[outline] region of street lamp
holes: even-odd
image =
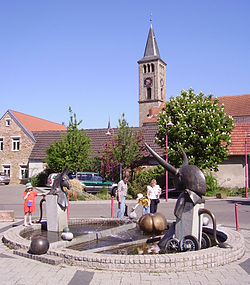
[[[173,124],[170,120],[170,122],[166,123],[166,162],[168,162],[168,132],[167,130],[168,126],[173,126]],[[168,171],[166,171],[166,203],[168,200]]]
[[[248,160],[247,145],[247,137],[250,137],[250,133],[246,135],[245,138],[245,196],[247,199],[248,195]]]

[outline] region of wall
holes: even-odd
[[[244,188],[245,186],[245,157],[243,156],[230,156],[228,160],[225,161],[219,165],[219,171],[214,173],[214,175],[217,179],[221,187],[235,187]],[[249,169],[248,172],[249,174]]]
[[[43,162],[39,161],[34,161],[30,160],[29,163],[29,177],[35,176],[40,173],[44,171],[43,170],[47,167],[46,166]]]
[[[0,138],[3,138],[3,145],[4,143],[3,151],[0,151],[0,171],[3,172],[3,165],[10,165],[10,179],[11,179],[10,183],[14,184],[25,183],[27,180],[20,180],[20,170],[21,172],[20,165],[28,166],[28,159],[33,148],[35,143],[34,142],[13,119],[9,116],[8,112],[0,119]],[[12,137],[20,137],[20,151],[12,151]],[[6,127],[6,119],[10,119],[10,125]]]

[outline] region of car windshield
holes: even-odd
[[[97,175],[96,175],[93,177],[95,182],[96,181],[102,182],[104,180],[101,176]]]
[[[77,174],[78,179],[80,180],[87,181],[91,181],[92,179],[92,174]]]

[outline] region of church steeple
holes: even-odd
[[[166,64],[160,57],[159,49],[157,44],[152,25],[151,22],[147,40],[147,41],[144,53],[144,57],[138,61],[139,69],[139,122],[139,126],[142,126],[143,121],[149,112],[150,109],[154,107],[160,107],[161,103],[166,101]]]
[[[149,59],[149,57],[153,59],[154,58],[160,58],[159,50],[158,47],[154,33],[153,28],[151,23],[150,28],[150,30],[149,31],[146,45],[144,54],[144,58],[142,59]]]

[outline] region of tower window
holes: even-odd
[[[153,73],[154,71],[154,64],[151,64],[151,69]]]
[[[149,73],[150,71],[150,64],[147,65],[148,71]]]
[[[0,151],[4,151],[3,150],[4,145],[3,138],[0,138]]]
[[[151,98],[151,88],[149,88],[151,87],[147,88],[147,99],[150,100]]]
[[[146,65],[143,65],[143,70],[145,74],[147,72],[146,67]]]

